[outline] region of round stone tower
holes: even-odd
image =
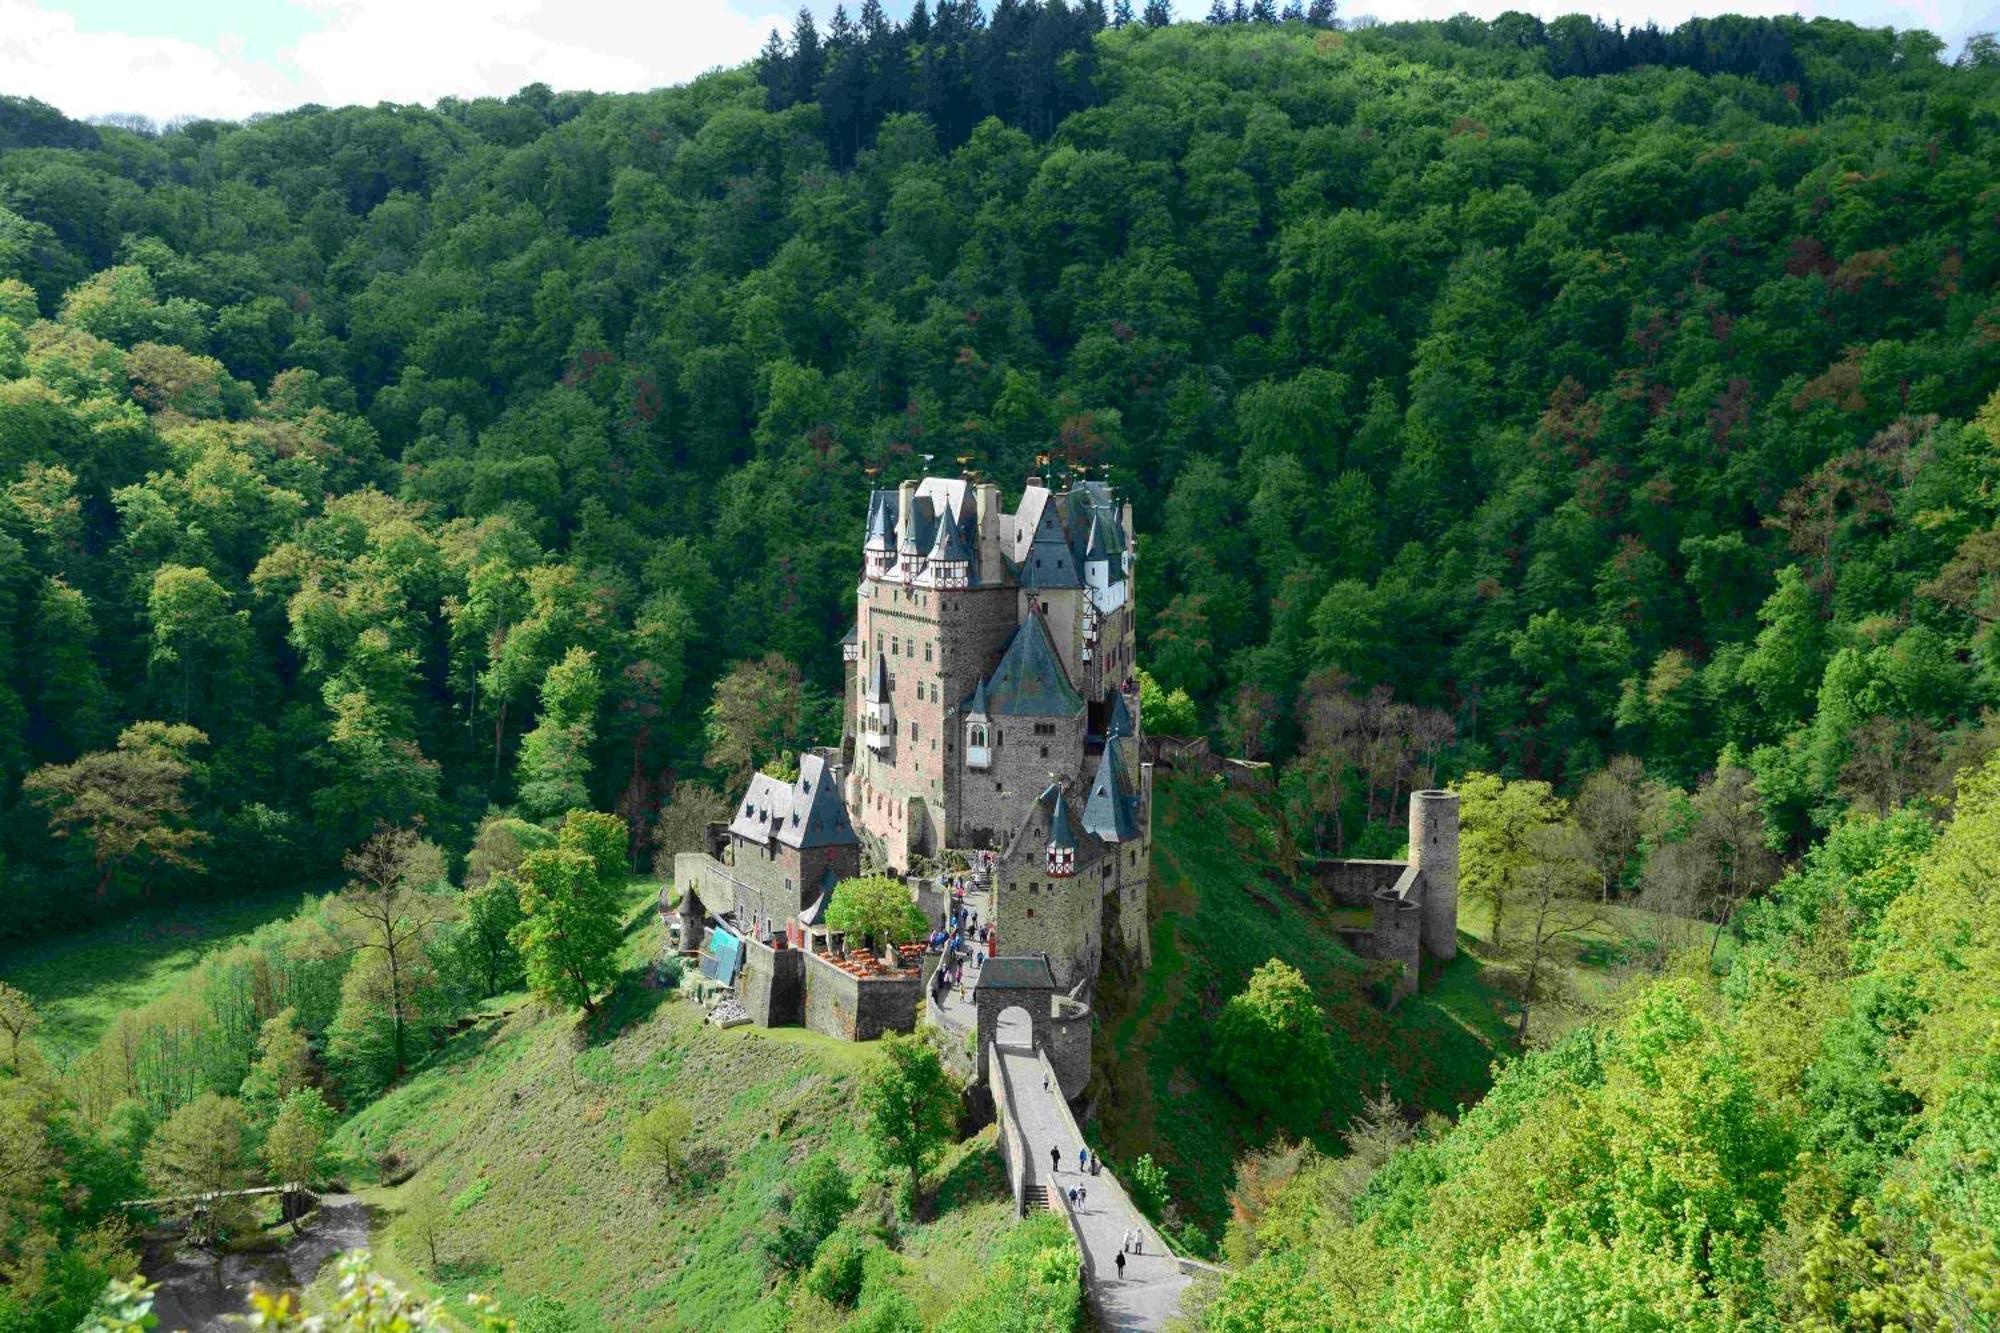
[[[1421,942],[1424,951],[1439,960],[1451,960],[1456,954],[1456,926],[1459,868],[1459,796],[1448,790],[1425,790],[1412,793],[1409,808],[1409,835],[1410,861],[1419,871],[1422,900]]]

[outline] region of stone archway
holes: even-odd
[[[1032,1051],[1036,1046],[1036,1026],[1029,1011],[1018,1004],[1008,1006],[995,1016],[994,1041],[1000,1046],[1023,1051]]]
[[[1047,959],[1041,955],[992,958],[982,966],[971,997],[976,1011],[978,1067],[983,1078],[990,1046],[1000,1035],[1003,1014],[1009,1019],[1009,1038],[1005,1043],[1011,1048],[1024,1039],[1028,1050],[1045,1047],[1055,985]],[[1027,1032],[1016,1037],[1017,1030],[1012,1024],[1025,1021]]]

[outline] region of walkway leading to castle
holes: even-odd
[[[1078,1131],[1057,1088],[1044,1089],[1045,1062],[1038,1053],[1001,1043],[998,1047],[1008,1112],[1025,1138],[1035,1183],[1049,1185],[1051,1199],[1067,1211],[1066,1190],[1081,1183],[1086,1189],[1086,1202],[1074,1213],[1087,1250],[1092,1299],[1102,1330],[1113,1331],[1161,1330],[1179,1311],[1180,1296],[1191,1280],[1107,1169],[1094,1177],[1077,1169]],[[1142,1254],[1127,1256],[1125,1277],[1119,1278],[1116,1261],[1124,1236],[1135,1227],[1143,1234]],[[1051,1147],[1059,1151],[1061,1167],[1049,1175]]]

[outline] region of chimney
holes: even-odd
[[[904,480],[898,487],[898,534],[899,550],[915,550],[916,535],[913,526],[913,505],[918,486],[915,480]]]
[[[999,487],[995,484],[981,482],[975,490],[977,581],[981,586],[1002,583],[1001,540],[1000,526],[1004,516],[1000,503]]]
[[[1030,489],[1039,487],[1043,484],[1043,480],[1039,475],[1027,477],[1025,486]]]

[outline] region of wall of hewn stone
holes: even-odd
[[[738,1000],[759,1026],[797,1026],[804,1022],[804,951],[790,948],[774,950],[754,940],[745,940],[745,962],[736,987]]]
[[[805,1026],[824,1035],[855,1041],[874,1040],[887,1032],[913,1032],[922,991],[919,977],[860,979],[845,972],[814,954],[804,954]]]

